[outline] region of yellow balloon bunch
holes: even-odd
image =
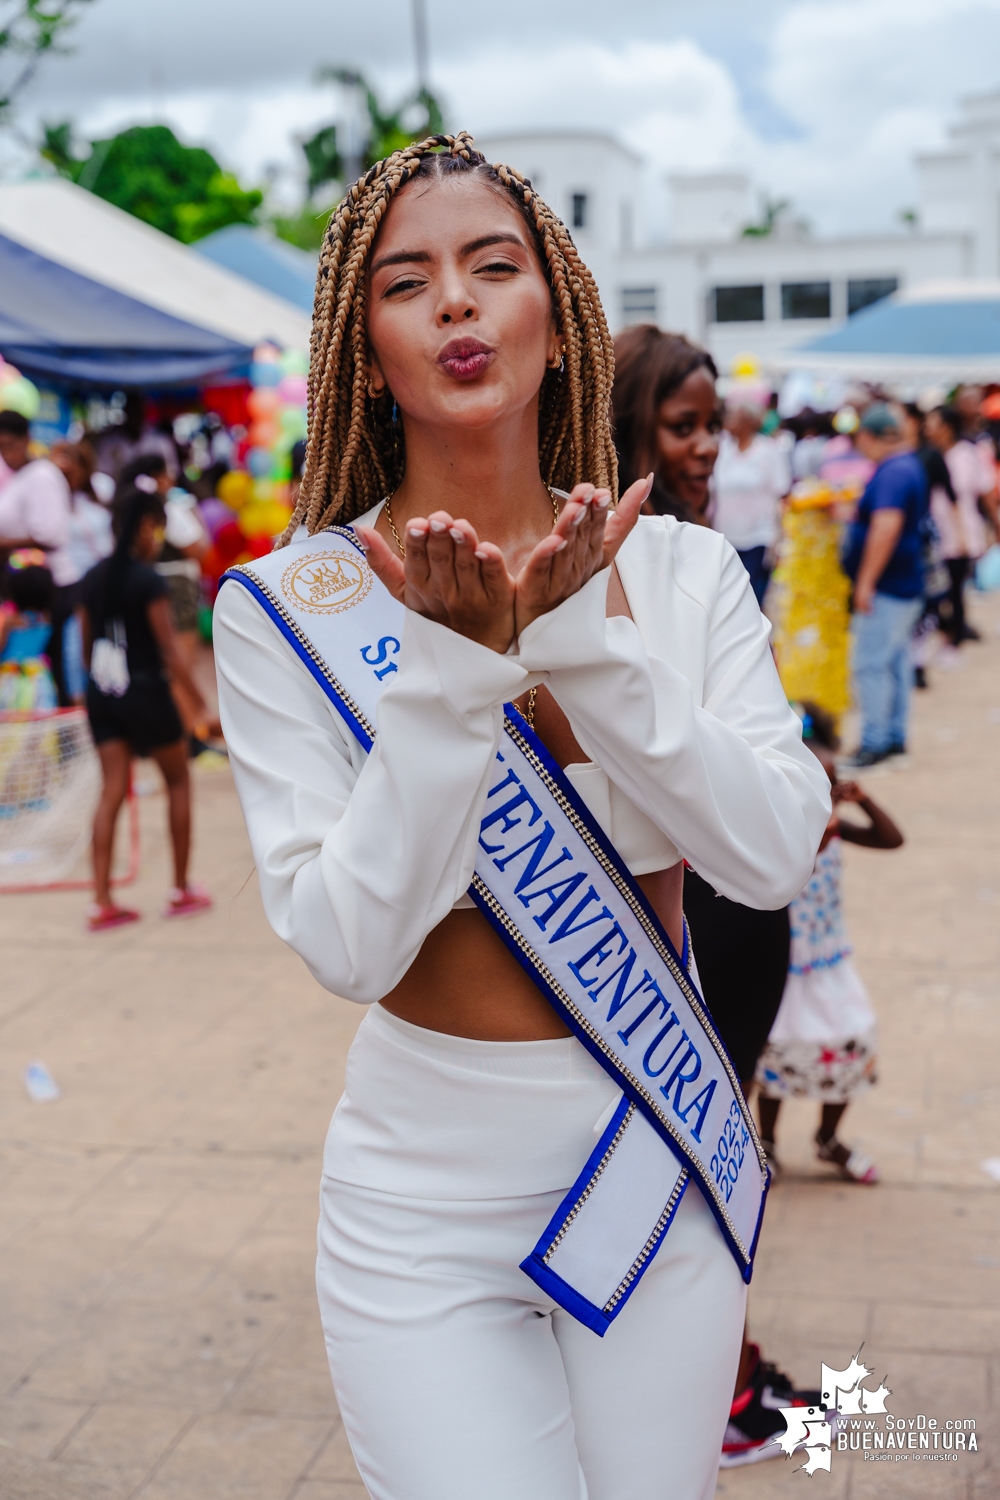
[[[793,496],[785,513],[779,563],[774,575],[776,618],[774,640],[780,675],[787,696],[793,700],[809,699],[837,717],[849,707],[849,583],[840,566],[840,527],[832,509],[843,497],[840,492],[814,483]]]

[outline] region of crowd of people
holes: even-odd
[[[433,1449],[442,1382],[462,1404],[469,1432],[489,1447],[498,1420],[515,1449],[575,1494],[577,1461],[598,1497],[621,1460],[640,1473],[664,1463],[664,1431],[679,1495],[700,1500],[721,1462],[740,1465],[778,1452],[779,1406],[820,1404],[819,1391],[798,1390],[744,1333],[717,1328],[718,1307],[743,1317],[742,1292],[694,1188],[637,1299],[641,1315],[622,1314],[603,1366],[564,1308],[540,1292],[532,1299],[505,1264],[540,1196],[555,1210],[567,1187],[563,1157],[581,1162],[610,1118],[607,1074],[578,1050],[494,935],[469,923],[473,803],[491,775],[502,705],[509,698],[610,839],[699,986],[744,1097],[756,1096],[760,1140],[772,1177],[781,1173],[777,1139],[781,1101],[800,1096],[817,1102],[816,1157],[846,1181],[872,1187],[876,1163],[839,1134],[849,1104],[877,1080],[877,1017],[851,957],[841,905],[841,844],[898,849],[904,836],[855,775],[905,753],[913,684],[928,685],[928,668],[977,638],[965,610],[970,575],[997,532],[997,453],[982,418],[982,391],[962,389],[928,413],[878,393],[837,418],[806,412],[781,424],[772,405],[737,390],[720,400],[718,372],[708,351],[651,325],[630,328],[616,339],[608,418],[595,408],[581,424],[572,413],[580,391],[597,389],[603,323],[588,274],[544,206],[534,211],[551,262],[575,289],[573,338],[552,321],[550,290],[509,181],[458,150],[422,161],[425,196],[399,198],[388,218],[427,252],[410,256],[408,241],[374,268],[410,261],[406,295],[433,281],[435,256],[450,262],[435,338],[448,323],[494,329],[509,362],[506,417],[475,415],[475,383],[497,350],[473,337],[445,343],[433,375],[375,302],[367,335],[373,354],[364,380],[318,391],[316,409],[340,434],[363,422],[372,437],[341,454],[342,467],[317,465],[297,503],[298,538],[357,522],[356,538],[377,577],[407,604],[406,642],[364,782],[364,757],[346,730],[333,740],[326,701],[311,695],[255,600],[228,584],[219,610],[223,716],[270,921],[341,995],[383,1002],[360,1032],[353,1083],[329,1141],[318,1283],[335,1383],[353,1447],[374,1495],[444,1494],[433,1485],[443,1449]],[[133,402],[98,452],[85,440],[32,450],[29,423],[0,411],[0,710],[44,712],[84,704],[104,776],[94,826],[92,932],[137,921],[110,883],[115,826],[136,756],[152,757],[163,774],[173,855],[169,918],[207,911],[212,899],[190,877],[190,756],[220,730],[197,682],[199,560],[209,544],[191,497],[179,489],[176,451]],[[853,588],[854,678],[860,742],[845,758],[833,716],[816,701],[787,704],[773,667],[761,608],[780,552],[783,508],[796,481],[849,472],[864,481],[844,538],[843,566]],[[688,1317],[697,1303],[707,1338],[691,1373],[673,1385],[676,1413],[655,1435],[632,1419],[627,1455],[599,1415],[614,1386],[660,1357],[658,1305]],[[535,1178],[498,1150],[493,1183],[478,1155],[491,1130],[475,1112],[531,1098],[538,1126],[570,1144]],[[483,275],[524,283],[517,339],[504,344],[502,302],[473,284],[442,195],[491,248],[503,240],[510,262],[491,260]],[[461,1243],[469,1299],[442,1321],[431,1287],[393,1268],[400,1243],[416,1235],[433,1257]],[[476,1120],[465,1153],[436,1156],[435,1113],[460,1101]],[[423,1321],[420,1367],[434,1360],[437,1384],[395,1378],[411,1319]],[[587,1128],[542,1113],[542,1082]],[[490,1381],[460,1384],[486,1348],[498,1353]],[[365,1091],[373,1078],[399,1083],[394,1113]],[[324,369],[347,357],[336,342],[354,312],[351,287]],[[343,211],[345,236],[362,236],[364,195]],[[589,581],[614,563],[606,614]],[[671,631],[700,632],[696,668]],[[561,485],[571,463],[593,467],[592,483]],[[370,1308],[398,1299],[376,1337]],[[612,442],[623,500],[611,513]],[[449,796],[434,802],[439,766],[448,764]],[[539,482],[538,432],[553,476]],[[415,1450],[438,1454],[414,1480]],[[516,506],[499,477],[525,482]],[[773,754],[767,778],[755,763],[763,745]],[[648,646],[621,619],[664,640]]]
[[[616,340],[615,427],[624,472],[651,459],[653,425],[645,413],[645,428],[636,426],[647,389],[664,390],[655,441],[662,465],[673,468],[669,484],[660,468],[647,509],[718,529],[737,550],[759,603],[764,603],[781,540],[783,507],[797,479],[860,480],[860,496],[845,530],[842,566],[851,582],[854,697],[860,712],[860,743],[843,764],[856,772],[906,754],[910,692],[928,687],[930,662],[949,668],[960,646],[979,637],[966,616],[965,598],[980,560],[1000,539],[997,433],[983,417],[984,392],[976,386],[957,387],[950,401],[927,409],[870,392],[859,410],[848,406],[834,417],[807,410],[779,425],[772,403],[736,393],[726,402],[714,398],[715,366],[683,338],[646,326],[631,329]],[[685,419],[678,421],[677,392],[683,387],[689,398]],[[695,359],[702,376],[689,374]]]
[[[161,432],[135,425],[135,401],[120,434],[113,429],[114,442],[60,441],[44,457],[32,453],[30,423],[16,411],[0,411],[0,706],[0,711],[22,715],[85,705],[102,772],[103,790],[95,815],[92,843],[94,898],[86,917],[90,932],[100,932],[139,920],[140,913],[113,900],[110,881],[116,822],[131,783],[131,758],[146,755],[157,761],[166,785],[174,880],[162,912],[165,917],[189,916],[211,908],[211,897],[188,877],[191,830],[189,757],[203,749],[208,735],[221,733],[192,674],[197,641],[197,609],[202,599],[197,558],[208,542],[190,495],[173,489],[178,457]]]

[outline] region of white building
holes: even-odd
[[[641,232],[640,193],[642,161],[608,135],[550,131],[493,136],[476,142],[491,160],[506,160],[524,172],[566,223],[597,280],[612,329],[647,320],[686,334],[709,347],[723,371],[737,352],[750,351],[767,361],[840,326],[849,314],[899,289],[934,280],[994,279],[1000,277],[1000,91],[965,100],[946,149],[917,156],[921,208],[913,231],[825,238],[812,237],[800,226],[781,222],[766,236],[746,236],[743,231],[754,215],[751,183],[743,173],[719,171],[667,178],[670,208],[668,237],[661,243],[646,242]]]

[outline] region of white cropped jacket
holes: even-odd
[[[785,906],[806,884],[831,807],[827,773],[802,742],[800,723],[786,701],[768,646],[768,631],[738,556],[720,534],[669,518],[642,517],[618,555],[619,573],[633,617],[606,618],[607,569],[559,607],[533,622],[504,656],[407,610],[399,666],[379,700],[375,749],[367,756],[290,646],[248,591],[233,581],[223,585],[215,611],[215,644],[221,716],[269,922],[327,989],[362,1004],[376,1001],[395,986],[413,962],[426,936],[455,905],[468,905],[480,819],[502,727],[503,703],[544,681],[593,764],[566,770],[634,874],[671,866],[682,856],[724,895],[760,910]]]

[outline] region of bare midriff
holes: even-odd
[[[382,999],[382,1006],[401,1019],[434,1031],[486,1041],[529,1041],[564,1037],[570,1033],[478,909],[461,909],[450,912],[426,938],[415,961],[397,986]],[[679,952],[683,942],[683,863],[635,878]],[[541,686],[535,703],[535,729],[560,766],[588,761],[555,699]],[[608,589],[608,615],[631,615],[615,568]]]

